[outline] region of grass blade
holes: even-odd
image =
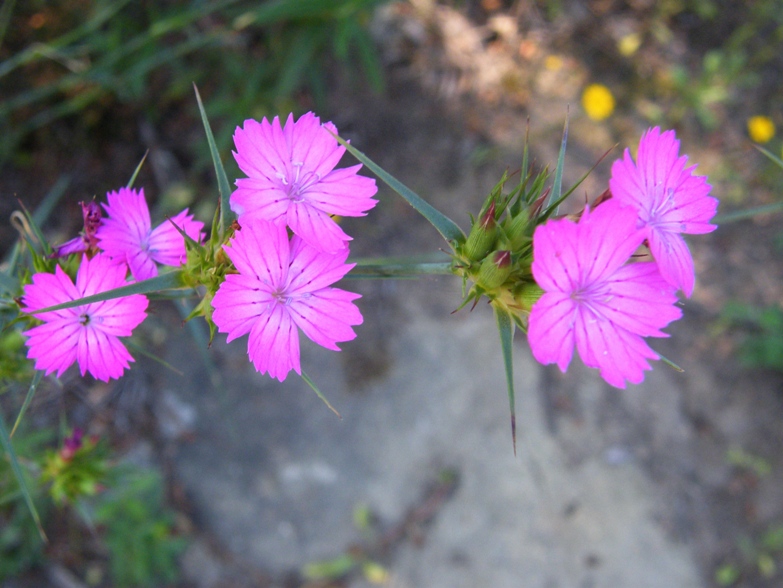
[[[29,314],[37,315],[48,312],[65,309],[127,296],[134,294],[146,294],[151,292],[173,288],[177,288],[185,286],[183,280],[184,270],[176,270],[145,280],[82,298],[70,301],[57,305],[36,310]]]
[[[221,243],[226,232],[228,223],[227,216],[230,209],[229,204],[229,197],[231,193],[230,187],[224,167],[219,155],[212,131],[199,93],[197,88],[194,83],[194,89],[199,109],[204,126],[217,178],[220,196],[219,207],[220,212],[219,225],[219,234]]]
[[[767,157],[777,165],[783,169],[783,161],[778,157],[763,147],[759,145],[754,145],[754,147]]]
[[[321,392],[315,384],[303,370],[301,376],[303,380],[307,383],[316,394],[326,405],[332,412],[334,412],[341,420],[342,418],[339,412],[333,407],[325,396]]]
[[[18,483],[20,491],[23,495],[31,515],[35,523],[41,538],[45,543],[47,539],[41,524],[40,518],[34,503],[23,472],[10,440],[3,417],[0,411],[0,443],[8,457],[10,464]]]
[[[568,133],[568,114],[565,121],[560,151],[559,152],[557,164],[554,175],[552,191],[551,191],[547,205],[547,209],[554,203],[559,201],[562,193],[562,181],[566,148]],[[555,210],[555,215],[558,213]]]
[[[447,242],[461,242],[465,241],[465,235],[456,223],[432,206],[364,154],[337,135],[333,135],[352,155],[369,169],[382,181],[409,203],[419,213],[434,226]]]
[[[137,166],[130,179],[125,188],[131,189],[143,165],[144,164],[149,153],[149,149],[148,149]]]
[[[511,431],[514,454],[516,457],[516,428],[515,397],[513,379],[513,365],[512,348],[514,332],[514,324],[509,313],[507,311],[494,307],[494,311],[500,336],[509,398]]]
[[[22,406],[10,434],[9,438],[13,437],[34,395],[37,388],[40,383],[44,373],[43,371],[36,371]]]

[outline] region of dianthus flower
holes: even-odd
[[[186,209],[170,219],[165,221],[153,230],[143,188],[137,191],[129,188],[122,188],[116,192],[109,192],[107,196],[108,204],[103,205],[108,216],[103,222],[96,234],[100,248],[115,260],[127,264],[134,278],[139,281],[158,276],[158,270],[155,262],[165,265],[176,266],[182,264],[186,258],[185,240],[174,225],[196,241],[200,240],[203,223],[195,220]]]
[[[96,379],[107,381],[111,378],[119,378],[133,359],[118,337],[130,336],[132,330],[144,320],[148,303],[146,297],[138,294],[56,311],[37,313],[36,310],[92,295],[126,285],[126,267],[113,262],[103,253],[89,260],[85,255],[78,270],[75,285],[67,274],[57,265],[54,274],[40,273],[33,275],[32,284],[27,284],[22,298],[23,310],[45,322],[22,333],[27,336],[28,358],[35,359],[35,368],[49,374],[56,371],[59,378],[73,362],[78,362],[82,376],[89,371]]]
[[[688,156],[679,156],[679,143],[673,131],[661,132],[658,127],[648,130],[641,138],[635,164],[627,148],[624,153],[623,159],[616,161],[611,168],[610,188],[613,198],[637,211],[639,225],[664,278],[683,292],[687,298],[691,296],[695,281],[693,261],[687,245],[680,233],[697,234],[709,233],[718,227],[709,222],[716,213],[718,201],[708,196],[710,189],[705,177],[692,175],[695,166],[685,168]]]
[[[577,224],[567,219],[549,221],[537,227],[534,234],[532,271],[535,280],[545,292],[532,308],[529,320],[528,338],[534,357],[543,364],[556,363],[563,373],[570,363],[575,345],[586,366],[599,369],[602,377],[613,386],[624,388],[627,382],[640,383],[649,367],[647,359],[659,359],[642,338],[647,336],[666,337],[660,329],[681,316],[681,310],[672,305],[676,302],[675,288],[664,280],[655,264],[651,262],[625,263],[643,241],[643,233],[636,228],[637,219],[635,212],[610,200],[592,210],[586,209]]]
[[[342,278],[355,264],[345,264],[349,251],[347,247],[334,254],[325,253],[312,247],[296,235],[290,241],[285,226],[259,220],[243,223],[225,250],[239,273],[227,275],[213,299],[213,320],[221,332],[228,333],[227,342],[249,333],[248,354],[256,369],[283,382],[291,369],[301,375],[298,327],[314,342],[328,349],[339,351],[336,343],[354,339],[356,335],[351,327],[362,323],[362,316],[353,301],[360,295],[329,286]]]
[[[319,118],[310,112],[303,115],[296,122],[291,114],[282,128],[278,116],[270,123],[265,117],[262,121],[246,120],[242,129],[238,127],[234,135],[236,149],[234,156],[240,168],[248,177],[236,180],[237,188],[230,197],[230,208],[237,213],[240,223],[248,219],[260,219],[286,225],[296,234],[313,247],[331,253],[341,250],[350,238],[330,216],[364,216],[377,202],[371,197],[377,193],[375,180],[356,174],[361,165],[334,170],[345,150],[327,130],[337,135],[337,128],[330,121],[321,125]]]

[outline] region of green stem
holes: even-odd
[[[403,262],[395,263],[374,263],[368,259],[366,262],[359,260],[357,264],[345,277],[348,278],[402,278],[419,276],[424,275],[449,275],[453,273],[451,262],[427,262],[407,263]]]

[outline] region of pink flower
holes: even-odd
[[[176,266],[182,264],[186,258],[185,240],[173,224],[196,241],[200,240],[203,223],[193,219],[186,209],[152,230],[149,211],[142,188],[138,191],[122,187],[118,192],[109,192],[107,196],[108,204],[103,205],[108,215],[97,232],[99,247],[114,259],[127,264],[134,278],[139,281],[158,276],[158,271],[155,262],[165,265]]]
[[[314,342],[328,349],[339,351],[336,343],[354,339],[356,335],[351,327],[362,323],[362,316],[353,302],[359,295],[329,286],[342,278],[355,264],[344,264],[349,252],[347,246],[335,254],[324,253],[312,247],[296,236],[289,242],[287,231],[284,226],[258,220],[247,222],[235,235],[225,250],[239,273],[227,275],[213,299],[213,319],[221,332],[228,333],[227,342],[249,333],[248,354],[256,369],[283,382],[291,369],[301,375],[298,327]]]
[[[681,316],[681,311],[673,305],[676,301],[675,288],[663,279],[655,264],[650,262],[625,263],[642,242],[643,234],[636,227],[636,212],[609,200],[592,211],[586,208],[578,224],[566,219],[550,221],[536,228],[533,242],[534,260],[532,266],[533,276],[545,293],[533,306],[529,319],[528,337],[534,357],[543,364],[556,363],[563,373],[571,361],[574,344],[586,366],[599,369],[602,377],[613,386],[624,388],[625,382],[638,383],[643,380],[643,371],[650,369],[647,359],[659,359],[642,338],[647,336],[666,337],[660,329]]]
[[[660,132],[659,127],[647,130],[640,141],[636,165],[632,159],[627,148],[622,159],[614,162],[611,172],[610,189],[614,199],[637,211],[639,227],[643,229],[645,238],[664,278],[683,292],[687,298],[691,296],[695,282],[693,260],[681,233],[696,234],[709,233],[718,227],[709,222],[716,213],[718,202],[715,198],[709,197],[710,187],[705,177],[691,175],[696,166],[686,167],[687,156],[679,157],[679,143],[673,131]]]
[[[23,333],[27,338],[28,358],[36,360],[35,368],[49,374],[56,371],[59,378],[73,362],[78,362],[82,376],[89,371],[96,379],[107,381],[111,378],[119,378],[133,359],[118,337],[130,336],[132,330],[144,320],[148,303],[147,298],[139,294],[56,311],[36,313],[36,310],[92,295],[126,285],[126,268],[113,262],[106,255],[100,254],[91,259],[83,257],[78,271],[75,285],[58,265],[54,274],[40,273],[34,274],[32,284],[26,285],[22,301],[24,311],[45,322]]]
[[[318,117],[310,112],[295,121],[291,114],[283,128],[276,116],[270,124],[265,117],[260,123],[254,120],[246,120],[243,128],[237,128],[233,138],[237,149],[234,155],[239,167],[249,177],[236,180],[237,189],[231,194],[230,205],[243,224],[248,219],[261,219],[289,226],[293,232],[315,248],[330,253],[340,251],[350,238],[329,215],[350,216],[364,216],[377,202],[371,197],[378,191],[373,179],[357,175],[361,165],[334,170],[345,150],[326,129],[337,135],[337,128],[330,121],[321,125]]]

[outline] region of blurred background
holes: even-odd
[[[203,325],[181,325],[188,308],[160,300],[134,338],[136,363],[122,380],[108,384],[79,378],[77,371],[41,383],[13,443],[31,479],[48,542],[43,543],[18,488],[6,453],[0,461],[0,586],[36,586],[461,587],[780,586],[783,582],[783,227],[779,213],[743,215],[749,209],[773,210],[783,202],[783,169],[754,146],[783,158],[783,5],[780,1],[680,0],[454,0],[190,0],[5,0],[0,7],[0,217],[7,219],[22,206],[45,213],[44,231],[54,245],[70,239],[82,228],[81,202],[124,186],[147,152],[135,186],[143,187],[157,220],[186,206],[209,223],[218,191],[192,84],[198,86],[231,182],[238,176],[231,136],[243,120],[314,111],[370,157],[465,228],[504,170],[518,171],[527,132],[536,166],[554,168],[566,117],[570,123],[564,182],[571,185],[610,151],[573,197],[575,207],[606,189],[611,163],[651,125],[675,130],[696,173],[708,176],[723,222],[713,234],[690,239],[697,270],[697,291],[683,304],[684,318],[651,346],[686,370],[681,374],[659,363],[641,386],[615,391],[576,361],[567,374],[534,364],[522,335],[515,343],[518,455],[512,451],[502,361],[492,316],[486,307],[451,314],[461,301],[458,279],[346,282],[343,287],[360,292],[365,322],[339,355],[304,345],[302,363],[343,416],[338,421],[297,377],[280,384],[253,372],[242,339],[227,347],[220,335],[208,350]],[[344,221],[356,257],[434,254],[442,247],[436,232],[384,185],[376,208],[365,218]],[[24,402],[33,371],[18,359],[23,340],[8,329],[2,335],[0,407],[8,424]],[[5,255],[19,236],[11,221],[0,223],[0,247]],[[77,467],[56,461],[75,442],[83,452]]]

